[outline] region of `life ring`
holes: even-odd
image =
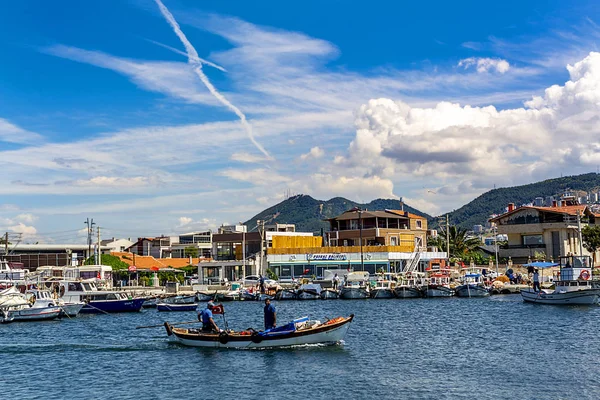
[[[227,332],[221,332],[219,335],[219,339],[218,339],[221,344],[225,344],[228,343],[229,339],[229,336]]]
[[[582,270],[579,277],[584,280],[588,280],[590,279],[590,275],[588,270]]]
[[[251,336],[251,340],[252,342],[257,344],[262,342],[263,338],[258,332],[254,332]]]

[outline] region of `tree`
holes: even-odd
[[[467,236],[467,230],[456,226],[449,226],[449,238],[450,252],[449,257],[453,258],[467,259],[471,254],[476,252],[477,248],[482,244],[479,238]],[[443,230],[439,232],[438,237],[428,240],[428,244],[438,247],[439,249],[446,250],[447,244],[447,240],[446,231]]]
[[[197,258],[198,256],[198,248],[195,246],[187,246],[184,250],[184,255],[187,257]]]
[[[583,228],[581,232],[583,244],[584,248],[592,254],[593,262],[594,267],[596,263],[596,253],[600,248],[600,226],[592,226],[588,225]]]

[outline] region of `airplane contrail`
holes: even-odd
[[[255,146],[259,150],[271,161],[273,158],[254,137],[251,126],[248,122],[245,115],[234,105],[230,102],[221,94],[215,88],[204,73],[202,69],[202,62],[201,62],[197,52],[193,46],[182,31],[179,25],[173,16],[160,0],[155,0],[161,12],[176,34],[184,46],[188,57],[188,63],[196,67],[193,69],[200,79],[211,93],[215,97],[238,116],[250,139]]]
[[[167,45],[160,42],[149,39],[145,39],[148,41],[154,44],[169,50],[175,53],[188,57],[187,53]],[[202,58],[198,57],[199,62],[217,69],[223,72],[227,72],[227,70],[223,67],[219,65]]]

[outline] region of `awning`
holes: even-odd
[[[559,266],[559,264],[558,263],[554,263],[542,261],[537,261],[529,263],[523,265],[523,266],[528,267],[542,268],[549,268]]]

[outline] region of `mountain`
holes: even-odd
[[[581,175],[570,176],[552,179],[520,186],[495,189],[485,193],[460,208],[449,213],[450,225],[457,225],[468,230],[478,224],[485,224],[491,215],[504,213],[508,203],[513,203],[517,206],[530,203],[537,197],[553,196],[558,197],[568,191],[591,191],[600,188],[600,175],[595,173],[590,173]],[[437,226],[437,222],[432,218],[429,222],[431,227]]]
[[[264,220],[268,223],[286,223],[295,224],[297,231],[320,233],[321,228],[328,230],[330,225],[322,219],[334,217],[354,207],[358,207],[370,210],[401,209],[401,204],[399,200],[387,199],[377,199],[365,204],[358,203],[344,198],[339,197],[333,198],[327,201],[317,200],[310,196],[301,194],[291,197],[284,201],[263,211],[251,218],[246,223],[250,229],[255,228],[257,220]],[[409,206],[404,203],[404,210],[416,214],[423,216],[429,219],[432,217]]]

